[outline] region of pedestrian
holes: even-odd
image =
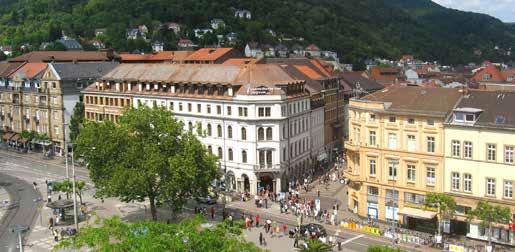
[[[261,231],[259,235],[259,241],[261,247],[263,244],[263,235]]]
[[[53,230],[54,224],[54,220],[51,216],[49,220],[49,230]]]
[[[260,217],[258,213],[255,218],[256,224],[256,225],[254,226],[259,227]]]
[[[58,196],[58,200],[61,200],[62,198],[60,194]]]
[[[293,244],[294,248],[296,248],[298,247],[299,238],[299,235],[297,231],[295,234],[294,242],[294,246]]]
[[[215,212],[215,211],[214,207],[211,207],[211,219],[214,220]]]
[[[265,205],[265,209],[267,209],[267,206],[268,200],[266,197],[264,200]]]

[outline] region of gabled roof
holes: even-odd
[[[233,48],[201,48],[193,53],[193,54],[189,55],[185,60],[190,61],[214,61],[218,59],[228,53],[234,50]]]
[[[87,51],[33,51],[11,59],[10,58],[9,62],[61,62],[84,61],[108,61],[109,59],[105,52]]]
[[[114,62],[80,62],[78,63],[52,63],[50,64],[59,76],[61,80],[74,80],[85,79],[96,80],[115,68],[120,63]]]
[[[57,40],[61,43],[69,50],[81,50],[82,48],[82,46],[77,40],[68,38],[69,39],[63,39]]]
[[[473,126],[476,126],[502,128],[508,128],[515,129],[515,92],[502,92],[480,91],[469,91],[468,94],[464,95],[460,102],[456,106],[457,109],[464,108],[469,108],[480,109],[482,111]]]
[[[488,64],[487,66],[482,69],[476,72],[472,78],[472,80],[479,82],[480,82],[484,81],[482,77],[486,74],[488,74],[492,77],[487,81],[492,82],[505,82],[505,79],[500,70],[496,65],[492,64]]]
[[[164,51],[151,54],[132,54],[126,53],[120,54],[121,62],[153,62],[176,61],[184,61],[187,57],[193,53],[193,51]]]
[[[306,49],[307,50],[316,51],[320,50],[320,48],[314,44],[311,44],[307,46]]]
[[[431,114],[436,116],[445,117],[454,107],[462,95],[459,89],[437,88],[432,88],[414,87],[410,86],[408,87],[390,87],[373,93],[362,98],[362,100],[381,102],[385,103],[385,109],[392,112],[412,114]]]
[[[342,77],[342,78],[344,82],[348,84],[352,89],[360,88],[368,92],[374,92],[378,90],[380,90],[384,88],[384,86],[372,80],[366,78],[362,76],[362,72],[343,72],[338,75]]]
[[[17,75],[23,78],[28,79],[32,79],[34,78],[43,72],[47,67],[47,63],[26,63],[20,68],[14,72],[10,75],[11,78]]]

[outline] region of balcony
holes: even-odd
[[[281,171],[281,165],[279,164],[261,164],[257,165],[254,165],[254,171],[257,172],[277,172]]]
[[[352,151],[356,151],[355,152],[359,151],[359,144],[355,142],[354,142],[351,140],[347,141],[345,141],[344,144],[345,149]]]

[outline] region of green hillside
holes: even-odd
[[[107,28],[107,34],[101,38],[108,45],[119,51],[130,51],[137,49],[151,50],[145,41],[126,41],[126,29],[142,24],[149,26],[152,40],[163,40],[167,49],[174,49],[179,37],[188,37],[202,45],[216,43],[216,36],[206,36],[198,42],[191,32],[194,28],[209,28],[209,20],[220,17],[228,25],[214,33],[223,35],[232,31],[238,33],[237,47],[242,48],[247,40],[273,44],[278,43],[278,37],[295,38],[303,37],[303,41],[289,41],[285,44],[299,43],[303,45],[314,43],[324,49],[337,51],[344,61],[355,63],[372,56],[396,58],[403,54],[410,53],[424,60],[437,60],[448,65],[486,59],[497,61],[514,60],[494,49],[495,45],[503,49],[515,48],[515,29],[490,16],[464,12],[444,8],[427,0],[225,0],[0,0],[0,42],[18,47],[27,42],[37,49],[41,43],[59,39],[61,29],[69,36],[80,38],[85,41],[94,37],[94,28]],[[159,23],[177,22],[185,25],[181,35],[177,36],[172,32],[159,29]],[[252,20],[241,20],[234,17],[234,9],[249,9],[252,13]],[[279,35],[274,37],[264,31],[269,27]],[[481,56],[473,54],[474,49],[481,49]]]

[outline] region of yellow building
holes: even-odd
[[[513,188],[515,180],[515,93],[481,92],[477,91],[468,93],[460,101],[449,118],[445,127],[445,172],[444,191],[455,197],[458,207],[457,222],[452,222],[450,226],[454,232],[461,232],[469,237],[479,239],[488,239],[484,229],[476,222],[467,223],[465,216],[467,211],[474,208],[479,200],[485,200],[491,203],[510,207],[512,214],[515,213],[515,199],[513,193]],[[513,231],[509,231],[509,226],[497,225],[492,234],[494,241],[515,245]]]
[[[443,192],[444,132],[444,121],[462,94],[458,90],[439,88],[397,87],[385,89],[359,99],[351,99],[349,106],[349,140],[345,143],[348,165],[345,172],[350,181],[348,192],[348,207],[361,216],[383,220],[401,222],[411,228],[419,227],[419,229],[428,231],[436,226],[435,212],[423,208],[426,192]]]

